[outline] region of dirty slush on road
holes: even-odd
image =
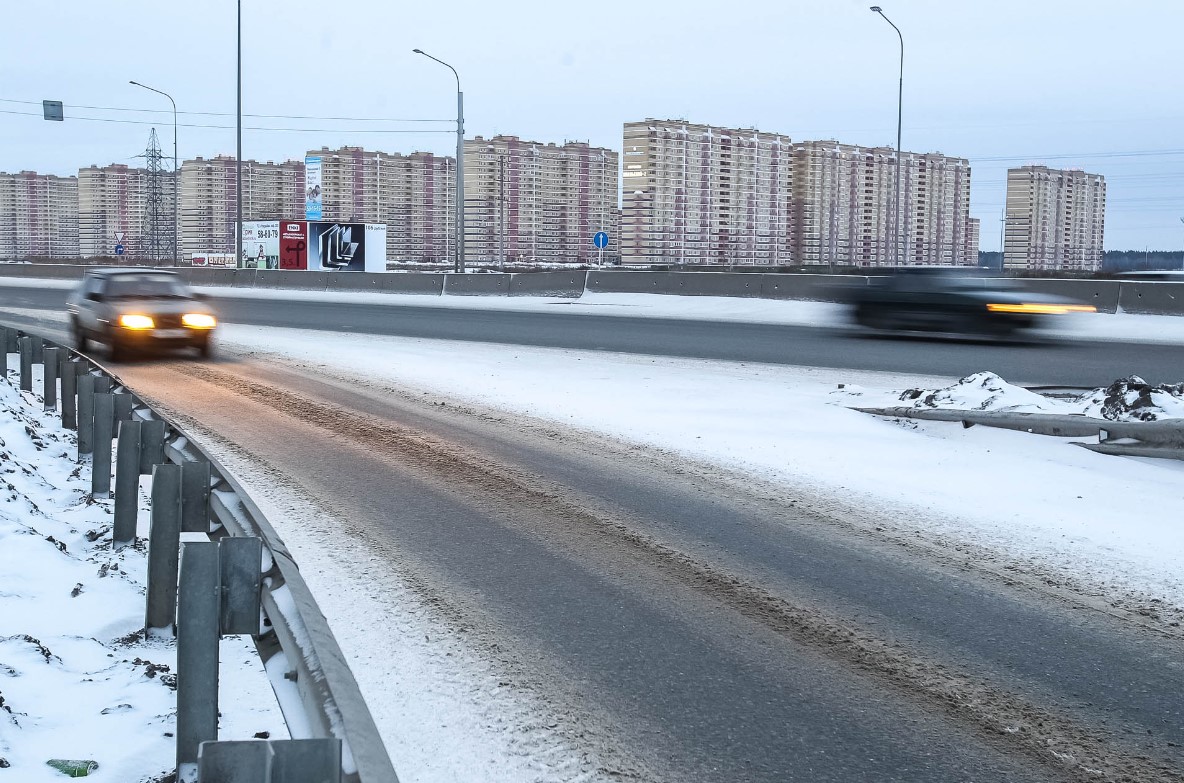
[[[633,524],[628,516],[584,496],[580,492],[428,430],[398,423],[399,408],[416,410],[418,416],[462,419],[465,427],[511,432],[516,439],[631,461],[725,499],[742,497],[772,517],[863,540],[894,550],[899,557],[924,559],[927,567],[952,568],[964,573],[977,561],[988,566],[976,576],[999,589],[1019,588],[1031,599],[1098,609],[1101,605],[1089,588],[1010,569],[995,558],[978,559],[954,542],[896,535],[868,520],[834,519],[834,508],[811,508],[810,497],[792,497],[785,486],[758,485],[749,477],[732,476],[714,467],[585,433],[563,432],[560,440],[554,425],[515,418],[508,414],[424,400],[423,393],[386,386],[370,388],[390,402],[389,415],[377,416],[291,390],[287,384],[256,380],[268,375],[252,371],[258,355],[234,369],[175,362],[169,369],[247,400],[258,402],[358,446],[494,512],[547,544],[590,562],[635,570],[674,590],[688,590],[860,674],[876,689],[887,689],[973,732],[1004,752],[1030,759],[1055,778],[1074,780],[1184,781],[1173,754],[1150,740],[1132,742],[1122,727],[1083,723],[1033,697],[976,674],[941,655],[888,638],[808,598],[771,590],[711,559],[688,554]],[[357,387],[362,379],[328,376],[313,366],[267,359],[268,368]],[[1129,622],[1131,634],[1173,633],[1169,611],[1162,622]],[[202,425],[175,409],[168,413],[196,432]],[[796,513],[785,518],[791,499]]]

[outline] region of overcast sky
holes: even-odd
[[[411,52],[419,47],[458,68],[465,94],[466,136],[508,134],[543,142],[573,139],[620,149],[623,122],[656,117],[782,132],[797,140],[831,138],[860,145],[895,145],[899,46],[895,32],[861,0],[742,0],[605,0],[587,4],[534,1],[401,3],[359,0],[243,2],[243,113],[291,118],[244,117],[243,157],[263,160],[302,158],[307,149],[351,144],[393,152],[455,152],[454,123],[393,121],[455,118],[455,80],[447,69]],[[903,148],[968,157],[973,167],[972,214],[982,219],[982,250],[997,250],[1007,167],[1037,162],[1106,175],[1108,187],[1106,249],[1184,248],[1183,6],[1178,0],[1117,3],[1098,0],[881,0],[885,13],[902,29],[905,45]],[[122,0],[9,3],[0,65],[0,170],[72,174],[85,165],[141,164],[150,128],[156,126],[167,156],[172,154],[172,119],[167,99],[127,83],[131,78],[172,94],[179,109],[180,159],[235,153],[235,3]],[[40,118],[42,99],[63,100],[67,119],[55,124]]]

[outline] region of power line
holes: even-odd
[[[300,119],[369,122],[435,123],[455,123],[455,119],[391,118],[343,117],[300,115],[243,114],[242,116],[258,119]],[[66,104],[71,108],[120,112],[170,114],[172,110],[144,109]],[[178,115],[224,117],[236,116],[233,112],[177,111]],[[41,105],[40,101],[34,101],[0,98],[0,102],[28,105]]]
[[[445,130],[394,129],[319,128],[243,126],[243,130],[260,131],[295,132],[396,134],[453,134],[453,131]],[[155,125],[160,123],[144,120],[124,120],[109,118],[77,116],[70,116],[69,120],[99,122],[114,124]],[[179,123],[178,127],[205,129],[213,129],[234,130],[237,126],[194,123]],[[0,110],[0,114],[41,117],[41,113]]]

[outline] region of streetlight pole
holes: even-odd
[[[178,214],[179,190],[179,180],[177,134],[177,112],[175,102],[171,95],[161,90],[153,88],[133,80],[128,80],[131,84],[162,95],[169,99],[172,106],[174,130],[174,171],[173,175],[174,193],[174,206],[173,213],[174,233],[172,247],[172,253],[174,264],[179,264],[179,258],[177,252],[177,247],[179,231]]]
[[[419,49],[413,49],[414,53],[424,56],[450,69],[456,78],[457,84],[457,127],[456,180],[456,257],[454,271],[459,272],[465,272],[465,254],[464,239],[465,221],[464,198],[464,139],[463,96],[459,76],[455,68],[449,64]]]
[[[903,37],[898,27],[887,17],[879,6],[871,6],[870,10],[880,15],[897,33],[900,40],[900,73],[898,95],[898,126],[896,150],[896,189],[893,227],[894,239],[894,253],[896,265],[900,265],[900,227],[901,189],[902,180],[901,175],[901,136],[902,122],[904,50]]]
[[[242,239],[243,223],[242,202],[243,198],[242,187],[242,33],[242,0],[237,1],[237,56],[236,79],[236,217],[235,244],[236,268],[241,268],[243,264],[243,256]]]

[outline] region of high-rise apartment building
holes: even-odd
[[[391,262],[447,261],[455,251],[455,158],[419,152],[406,155],[364,150],[360,147],[345,147],[335,150],[308,151],[307,155],[321,159],[322,220],[379,223],[387,225],[386,259]]]
[[[121,163],[103,167],[94,165],[78,170],[78,211],[80,256],[85,257],[108,257],[116,255],[116,245],[121,245],[125,256],[142,257],[146,254],[148,221],[147,172],[144,168],[133,168]],[[172,214],[171,189],[165,189],[164,214]]]
[[[618,253],[618,212],[617,205],[619,156],[615,151],[578,142],[544,144],[501,135],[486,140],[480,136],[465,141],[465,229],[466,259],[477,262],[498,261],[504,248],[505,260],[568,263],[595,263],[599,253],[592,242],[596,233],[603,231],[610,237],[604,254],[612,258]]]
[[[1097,270],[1102,263],[1106,186],[1103,176],[1076,170],[1055,170],[1038,164],[1008,170],[1005,219],[1004,266],[1010,269],[1055,269],[1085,271]]]
[[[182,162],[180,179],[181,199],[180,209],[181,237],[180,245],[183,258],[190,258],[193,254],[234,253],[237,212],[237,182],[236,159],[231,156],[219,156],[209,159],[200,157]],[[243,160],[242,165],[243,203],[243,221],[303,218],[305,205],[304,188],[304,164],[301,160],[278,163]]]
[[[891,148],[850,145],[832,141],[806,141],[794,145],[794,248],[798,263],[873,266],[902,264],[977,265],[977,222],[970,218],[970,168],[967,160],[934,153],[901,153],[900,213],[896,212],[896,151]]]
[[[736,263],[775,264],[792,262],[791,208],[793,169],[789,137],[750,129],[722,128],[683,121],[650,119],[625,124],[623,141],[622,256],[627,263]]]
[[[32,257],[59,258],[74,258],[79,256],[78,205],[78,177],[62,177],[23,171],[15,174],[0,173],[0,258],[17,259]]]

